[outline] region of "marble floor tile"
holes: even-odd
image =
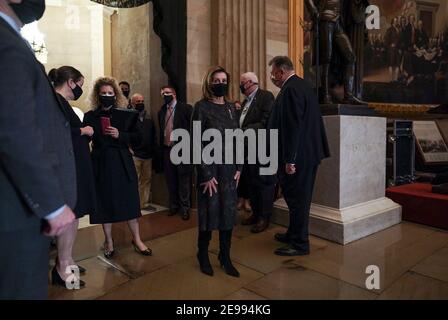
[[[448,283],[420,275],[412,272],[409,272],[404,275],[390,287],[381,294],[379,298],[381,300],[448,300]]]
[[[261,296],[253,292],[243,288],[239,290],[224,298],[224,300],[249,300],[253,301],[258,300],[267,300],[267,298]]]
[[[130,282],[118,288],[101,297],[102,300],[200,300],[204,299],[208,300],[221,299],[240,289],[249,283],[261,278],[262,274],[240,265],[234,264],[241,274],[241,278],[234,278],[227,275],[224,272],[218,265],[217,256],[211,254],[211,260],[215,273],[214,277],[210,277],[205,275],[200,272],[198,263],[196,257],[191,257],[179,262],[146,275]]]
[[[381,288],[377,293],[384,291],[389,285],[422,260],[444,247],[448,241],[448,234],[412,224],[401,224],[366,238],[345,246],[330,244],[317,250],[313,250],[310,256],[304,257],[298,257],[294,259],[297,265],[307,268],[364,288],[367,277],[366,268],[372,265],[378,266],[380,270]]]
[[[443,281],[448,282],[448,248],[445,247],[427,258],[411,269],[415,272],[432,278],[434,278]]]
[[[50,286],[49,289],[49,300],[91,300],[103,295],[113,289],[129,281],[129,277],[108,264],[105,263],[96,257],[85,260],[78,263],[87,270],[86,274],[80,278],[86,282],[86,287],[80,290],[70,291],[62,287]],[[51,271],[49,277],[51,280]]]
[[[276,256],[273,251],[285,245],[274,240],[275,233],[281,232],[285,232],[285,228],[274,226],[267,231],[260,234],[249,236],[239,240],[233,240],[231,253],[232,259],[242,264],[265,274],[273,271],[294,261],[292,258]],[[313,252],[324,247],[329,243],[323,240],[313,237],[311,239],[311,245]],[[215,243],[211,245],[211,251],[217,253],[219,250],[219,246]]]
[[[299,267],[292,268],[281,268],[250,284],[245,287],[255,293],[273,300],[371,300],[377,298],[376,294],[347,283],[310,270]]]
[[[150,257],[145,257],[139,254],[131,247],[126,248],[118,251],[116,257],[113,258],[113,262],[124,269],[131,277],[136,278],[148,273],[152,272],[163,267],[183,260],[196,255],[197,247],[197,229],[194,228],[144,243],[153,250],[153,255]]]

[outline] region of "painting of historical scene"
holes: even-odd
[[[377,5],[380,9],[381,19],[381,30],[372,30],[368,32],[367,43],[364,48],[364,57],[366,62],[364,66],[364,100],[375,102],[437,104],[446,103],[448,98],[447,83],[448,61],[448,0],[370,0],[371,4]]]

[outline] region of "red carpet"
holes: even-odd
[[[387,191],[387,197],[388,197],[403,207],[403,220],[448,230],[448,195],[432,194],[432,185],[418,183],[403,186],[389,188]]]

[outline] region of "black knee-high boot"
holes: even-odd
[[[223,267],[228,275],[235,277],[239,277],[241,275],[240,274],[237,269],[233,266],[230,256],[231,241],[232,235],[232,230],[228,231],[220,231],[220,247],[219,260],[221,264],[221,267]]]
[[[199,232],[198,241],[198,252],[197,256],[200,266],[201,272],[207,275],[211,276],[215,275],[211,265],[209,258],[208,250],[210,239],[211,241],[212,233],[209,231],[201,231]]]

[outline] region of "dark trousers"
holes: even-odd
[[[243,169],[238,186],[237,190],[238,198],[249,199],[250,199],[249,183],[249,179],[247,170]]]
[[[243,169],[243,173],[246,172],[248,179],[248,188],[250,196],[252,210],[254,215],[258,219],[270,220],[272,214],[273,208],[275,188],[275,181],[272,177],[260,176],[260,166],[256,165],[245,165]]]
[[[11,232],[0,232],[0,300],[44,300],[48,298],[48,279],[49,251],[50,239],[41,235],[39,228],[34,228]]]
[[[284,171],[284,165],[280,171],[279,177],[284,197],[290,212],[290,224],[287,233],[292,246],[299,250],[308,251],[310,250],[309,239],[309,218],[313,192],[318,166],[304,167],[298,167],[295,175],[287,175]]]
[[[191,205],[191,182],[192,184],[191,175],[188,171],[184,173],[180,171],[178,166],[175,165],[171,162],[170,157],[171,148],[167,147],[164,147],[164,171],[169,193],[169,207],[172,212],[178,212],[181,214],[186,213],[190,209]]]

